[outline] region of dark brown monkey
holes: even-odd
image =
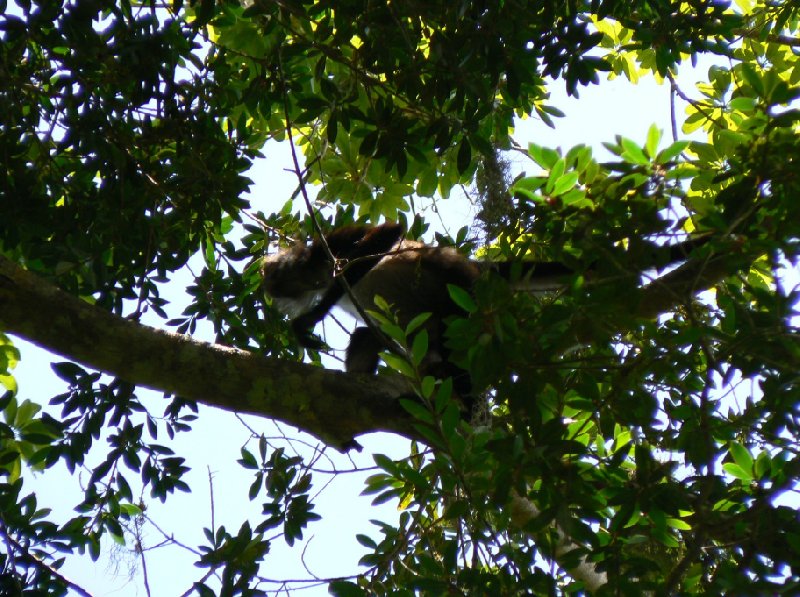
[[[320,348],[322,343],[313,333],[314,328],[336,304],[359,317],[343,282],[347,284],[361,309],[374,309],[375,296],[380,296],[392,307],[402,327],[422,313],[432,313],[425,325],[429,335],[429,357],[422,367],[428,372],[443,376],[453,376],[456,391],[464,400],[471,391],[468,374],[449,363],[443,336],[447,317],[465,314],[450,297],[448,284],[470,290],[481,275],[490,269],[508,277],[512,262],[482,262],[469,259],[452,248],[432,246],[403,238],[403,227],[397,224],[387,223],[377,226],[344,226],[325,235],[328,250],[319,238],[308,245],[300,244],[264,259],[262,267],[264,293],[278,309],[289,316],[301,345],[308,348]],[[381,336],[367,327],[359,327],[352,333],[346,356],[346,371],[372,373],[377,369],[380,350],[392,350]],[[558,290],[574,271],[562,263],[524,261],[521,268],[521,287],[528,291]],[[691,250],[706,240],[701,238],[667,248],[669,263],[685,260]]]
[[[314,327],[337,304],[355,316],[359,317],[342,280],[350,286],[353,296],[362,309],[375,309],[374,299],[379,294],[391,305],[401,325],[406,325],[419,314],[431,312],[427,327],[429,333],[430,361],[445,361],[442,349],[443,319],[460,312],[449,296],[447,284],[454,284],[469,289],[482,270],[479,264],[466,258],[453,249],[432,247],[419,242],[403,239],[403,226],[388,223],[376,227],[350,226],[339,228],[326,235],[327,245],[338,262],[333,264],[321,240],[315,240],[310,246],[299,245],[265,259],[262,268],[265,293],[277,308],[288,315],[302,346],[316,349],[322,345],[312,334]],[[381,337],[367,327],[358,327],[352,334],[346,357],[346,371],[374,372],[378,363],[378,352],[388,348]]]

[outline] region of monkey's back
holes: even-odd
[[[450,297],[447,286],[451,284],[470,290],[480,273],[479,266],[451,248],[431,247],[416,241],[402,240],[367,273],[352,289],[359,304],[366,309],[374,309],[375,296],[381,296],[390,304],[401,324],[406,325],[419,314],[430,312],[438,321],[460,311]],[[352,312],[352,304],[348,301],[342,307]]]

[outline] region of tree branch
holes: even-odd
[[[559,565],[563,567],[571,577],[584,583],[585,589],[591,593],[595,592],[608,582],[607,573],[597,570],[594,564],[588,560],[586,556],[580,556],[578,564],[574,566],[564,567],[563,562],[566,554],[580,547],[580,545],[574,543],[558,525],[553,524],[557,537],[555,548],[554,558]],[[533,502],[513,492],[509,504],[509,512],[512,524],[518,528],[523,528],[541,513]]]
[[[789,46],[792,47],[800,47],[800,38],[782,34],[764,34],[760,31],[754,28],[741,28],[733,30],[733,33],[747,39],[760,42],[766,42]]]
[[[737,258],[733,253],[725,255],[717,255],[707,260],[691,260],[669,273],[655,280],[642,289],[636,314],[640,317],[650,319],[654,318],[675,306],[685,302],[687,298],[710,288],[732,273],[747,268],[751,262],[743,257]]]
[[[416,438],[410,417],[398,404],[397,397],[408,393],[397,380],[389,377],[348,374],[301,363],[282,361],[237,349],[198,341],[191,337],[149,327],[118,317],[68,294],[0,255],[0,327],[48,350],[138,385],[170,393],[233,412],[254,414],[280,420],[303,430],[340,449],[351,447],[353,438],[366,432],[387,431]]]

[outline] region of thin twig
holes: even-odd
[[[670,120],[673,143],[678,141],[677,121],[676,110],[676,103],[675,99],[677,94],[676,86],[673,79],[670,79]]]
[[[173,544],[199,557],[203,554],[199,551],[177,540],[171,535],[167,534],[151,517],[144,515],[146,519],[156,530],[159,533],[165,538],[165,542],[153,547],[143,548],[144,551],[148,551],[157,547],[168,543]]]
[[[678,85],[672,73],[668,72],[666,76],[670,82],[672,91],[681,99],[688,103],[693,107],[709,121],[714,123],[721,127],[725,128],[725,122],[715,117],[706,110],[706,106],[690,97],[683,92]]]
[[[215,503],[214,499],[213,476],[210,467],[207,467],[208,474],[209,490],[210,499],[211,519],[211,526],[212,532],[216,532],[215,515]]]
[[[149,597],[151,596],[151,591],[149,583],[149,579],[145,553],[142,547],[141,542],[139,538],[137,538],[137,551],[139,552],[141,563],[142,568],[143,582],[146,593]]]

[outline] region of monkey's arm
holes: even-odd
[[[376,266],[397,243],[403,235],[403,228],[400,224],[387,223],[374,227],[353,226],[336,229],[325,237],[331,253],[338,261],[344,261],[341,275],[334,270],[341,264],[330,265],[329,260],[321,260],[332,268],[331,273],[332,282],[325,291],[317,304],[310,310],[292,321],[292,327],[298,338],[301,345],[307,348],[320,348],[325,344],[312,334],[314,328],[343,297],[347,291],[345,284],[351,287],[355,285]],[[318,238],[312,246],[312,251],[326,251]]]

